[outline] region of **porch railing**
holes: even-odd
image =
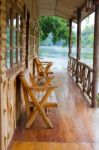
[[[87,65],[79,61],[76,61],[78,60],[72,57],[69,57],[68,60],[68,70],[71,74],[76,80],[76,83],[80,84],[82,88],[83,92],[85,92],[90,99],[92,100],[92,89],[93,75],[93,69]]]

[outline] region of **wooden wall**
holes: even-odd
[[[22,58],[21,65],[16,67],[16,68],[11,69],[11,71],[9,71],[6,67],[6,18],[7,12],[6,14],[7,2],[9,0],[0,0],[0,150],[7,150],[7,148],[11,140],[13,135],[16,128],[16,123],[20,116],[21,111],[22,113],[23,103],[22,97],[20,94],[22,91],[19,86],[19,82],[17,78],[17,77],[20,72],[25,70],[26,66],[25,62],[26,58],[26,22],[25,18],[23,18],[22,35]],[[38,39],[38,34],[35,33],[35,30],[33,36],[34,38],[33,47],[30,48],[33,48],[33,54],[29,55],[28,62],[28,68],[32,73],[33,71],[33,59],[35,56],[37,52],[38,44],[37,45]],[[21,0],[17,0],[17,7],[21,7],[21,8],[24,14],[24,2]],[[12,0],[14,4],[15,1],[16,0]],[[33,25],[33,20],[32,23]],[[36,28],[38,28],[37,26]]]

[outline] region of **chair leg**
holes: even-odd
[[[46,74],[48,72],[52,65],[52,63],[50,63],[46,66],[45,70]]]
[[[37,112],[39,112],[42,118],[46,124],[48,128],[53,128],[53,126],[51,122],[47,116],[46,115],[44,111],[40,108],[39,108]],[[26,128],[30,128],[33,122],[33,119],[34,121],[37,115],[37,113],[33,113],[32,115],[31,113],[31,116],[26,125]]]
[[[31,97],[36,107],[31,115],[31,116],[28,121],[26,125],[26,128],[29,128],[32,124],[36,118],[38,114],[38,111],[42,117],[42,118],[48,127],[49,128],[53,128],[53,127],[50,121],[43,110],[42,109],[45,103],[46,103],[49,96],[53,90],[55,88],[51,88],[49,89],[48,90],[44,96],[40,103],[38,102],[34,96],[33,97],[32,95],[34,94],[31,95],[32,97]],[[34,101],[35,98],[36,104]]]
[[[48,109],[49,108],[45,107],[45,112],[48,117]]]

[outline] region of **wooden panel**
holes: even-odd
[[[3,82],[1,86],[1,96],[3,100],[2,105],[2,116],[3,120],[2,125],[2,146],[4,150],[6,149],[8,144],[9,144],[10,140],[12,137],[15,127],[16,118],[15,115],[16,115],[15,112],[15,103],[16,97],[15,99],[16,95],[15,84],[16,84],[14,80],[12,78],[9,82],[7,81]]]
[[[38,5],[40,9],[44,8],[48,9],[47,8],[49,9],[50,8],[54,9],[53,8],[55,9],[56,1],[55,0],[52,0],[48,1],[38,1]]]
[[[71,14],[69,15],[73,14],[74,10],[75,12],[75,7],[71,7],[71,5],[68,5],[64,3],[61,3],[60,0],[57,4],[57,8],[56,6],[57,10],[59,10],[63,11],[67,14]]]
[[[46,16],[54,16],[55,12],[56,11],[52,10],[47,9],[49,10],[45,9],[40,9],[40,11],[39,12],[43,15],[41,16],[45,16],[46,13]]]
[[[56,10],[56,16],[57,16],[61,17],[65,19],[69,19],[70,17],[70,15],[63,13],[65,12],[59,11]]]
[[[73,0],[75,1],[69,0],[70,1],[66,0],[48,0],[50,1],[42,0],[36,0],[38,1],[32,0],[34,1],[30,0],[30,1],[24,0],[27,6],[29,11],[30,11],[32,16],[34,16],[32,12],[33,12],[34,9],[33,8],[34,5],[32,4],[35,3],[36,3],[36,10],[37,12],[35,13],[39,13],[39,16],[51,16],[58,16],[58,15],[59,14],[59,16],[64,18],[69,19],[70,19],[74,17],[74,14],[73,14],[77,9],[78,8],[82,9],[81,10],[83,9],[82,18],[83,19],[91,13],[90,11],[90,13],[85,11],[87,10],[82,8],[84,8],[86,4],[86,0]],[[60,15],[59,12],[57,14],[57,15],[56,14],[56,10],[57,12],[58,10],[61,11],[65,12],[64,13],[62,16],[62,14]],[[66,17],[63,17],[65,16],[66,14]]]

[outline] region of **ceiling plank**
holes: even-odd
[[[39,11],[39,16],[48,16],[46,15],[50,16],[51,15],[58,16],[58,15],[64,18],[65,17],[67,19],[73,19],[77,16],[74,16],[74,12],[76,12],[78,8],[81,10],[82,10],[82,19],[89,15],[89,13],[84,11],[86,10],[84,9],[86,5],[86,0],[36,0],[37,2],[38,7]],[[31,8],[31,2],[34,0],[28,0],[28,3],[27,0],[23,0],[26,2],[27,7],[31,9],[30,6]],[[99,0],[95,0],[98,1],[99,3]]]

